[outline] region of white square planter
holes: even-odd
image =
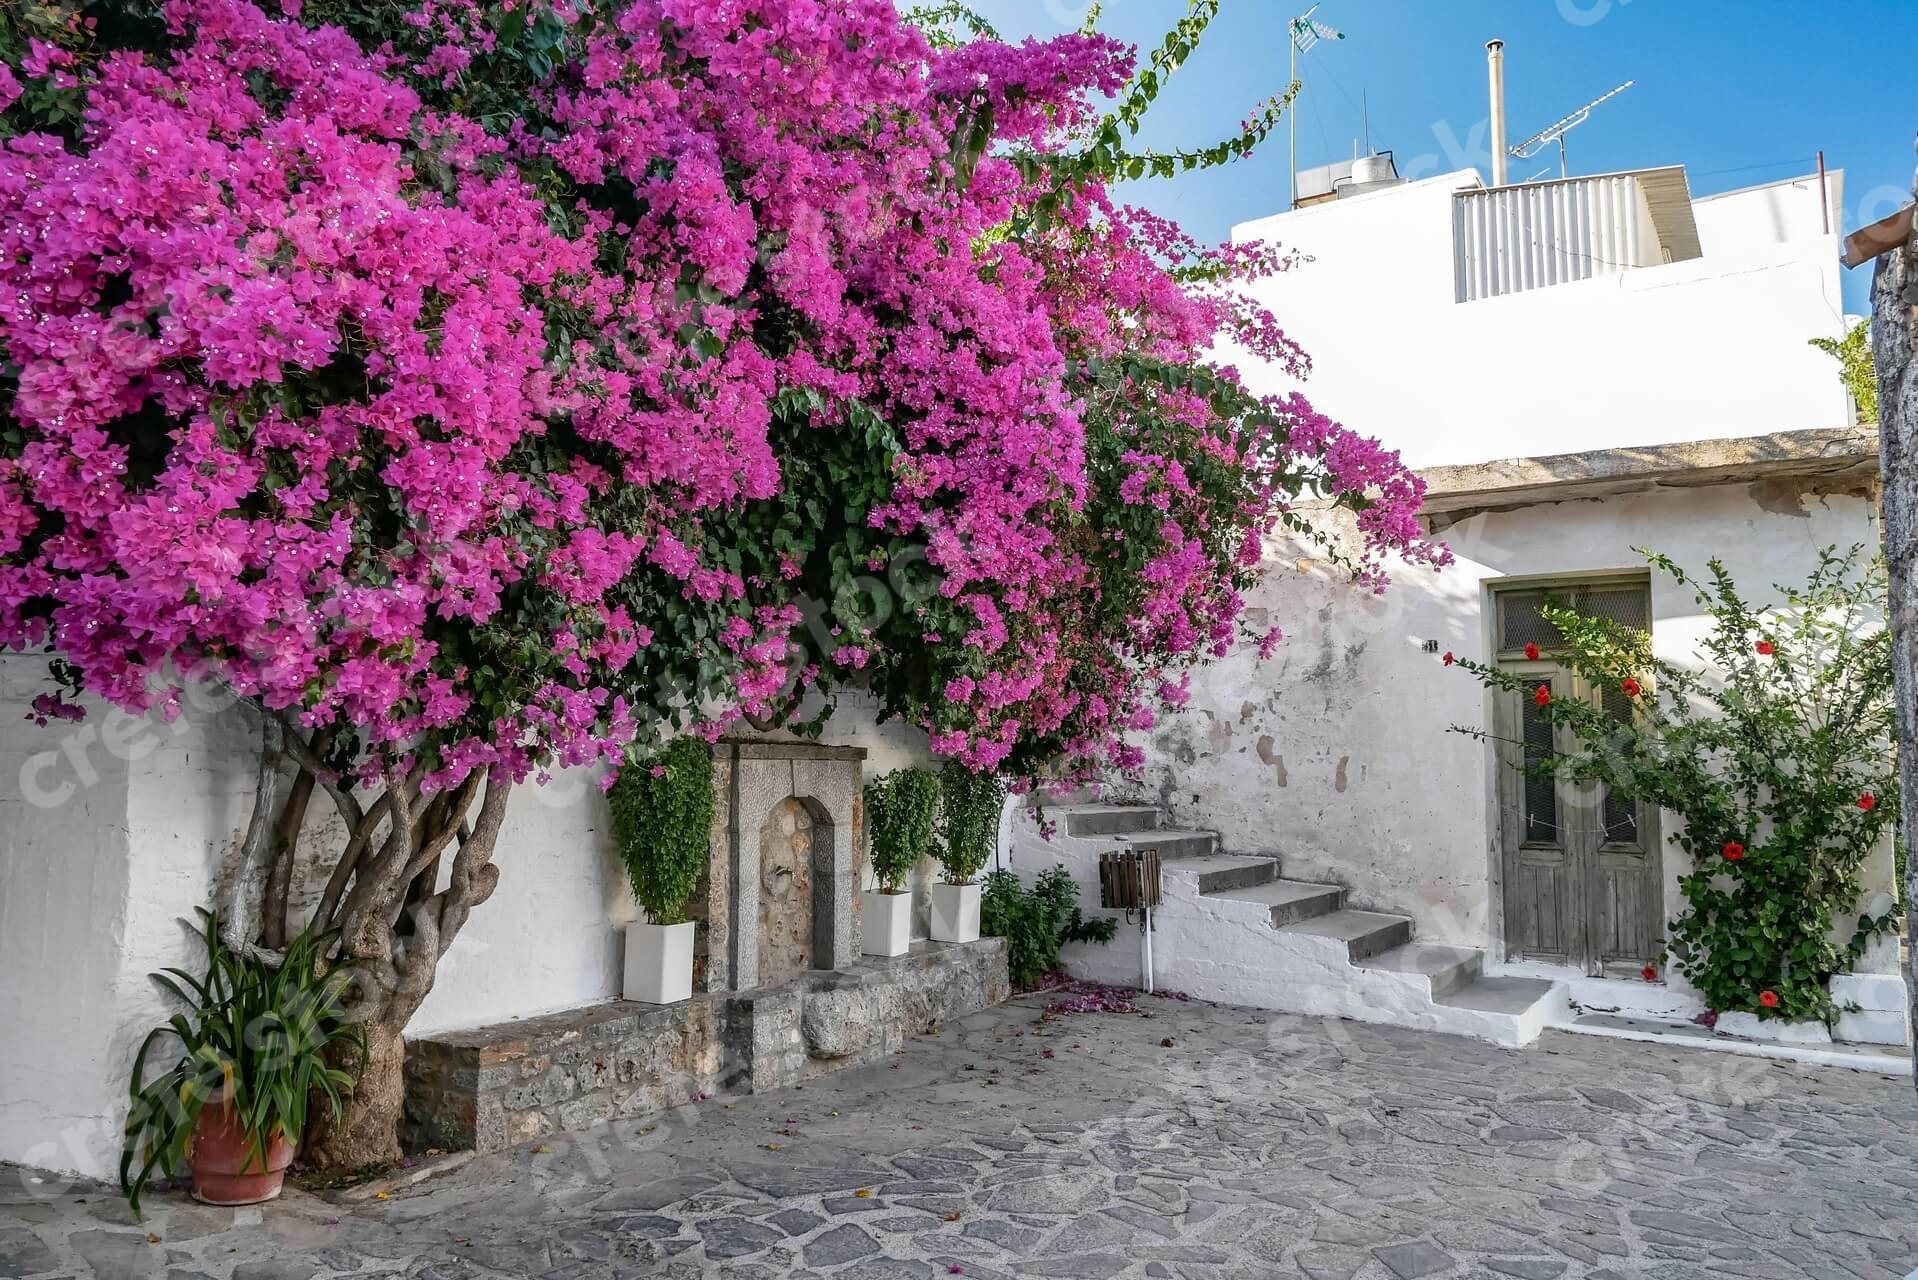
[[[875,890],[862,893],[862,950],[864,954],[889,957],[906,954],[910,948],[913,895],[910,890],[894,894]]]
[[[625,933],[623,995],[626,1000],[661,1005],[687,1000],[691,995],[695,924],[691,921],[672,925],[641,923],[628,924]]]
[[[956,885],[937,883],[930,888],[931,911],[930,936],[935,942],[962,943],[977,940],[980,935],[980,886],[976,884]]]

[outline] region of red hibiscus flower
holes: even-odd
[[[1870,792],[1866,792],[1860,795],[1856,803],[1858,808],[1862,811],[1869,812],[1875,808],[1876,802],[1874,794]]]
[[[1769,989],[1759,992],[1759,1003],[1766,1008],[1777,1008],[1781,1000],[1776,992]]]
[[[1442,660],[1443,664],[1448,667],[1454,664],[1455,660],[1454,654],[1450,651],[1444,653]]]
[[[1539,660],[1541,652],[1539,646],[1533,642],[1528,642],[1524,647],[1524,651],[1525,657],[1529,660]]]
[[[1761,639],[1754,645],[1756,653],[1762,656],[1771,656],[1775,651],[1774,646],[1770,641]]]
[[[1642,685],[1634,677],[1627,677],[1622,682],[1620,687],[1625,696],[1635,699],[1639,697],[1642,692]]]
[[[1741,860],[1745,855],[1745,847],[1742,843],[1735,841],[1728,841],[1723,845],[1722,852],[1726,860],[1735,861]]]
[[[1658,974],[1658,970],[1654,965],[1648,964],[1643,967],[1641,972],[1645,981],[1649,982],[1656,981]]]
[[[1543,683],[1536,687],[1533,699],[1536,705],[1542,708],[1550,704],[1552,699],[1549,687]]]

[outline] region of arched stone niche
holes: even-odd
[[[714,745],[716,805],[706,889],[706,931],[697,973],[701,990],[746,990],[815,970],[843,969],[858,958],[854,902],[858,887],[854,852],[859,848],[864,749],[796,742],[723,740]]]

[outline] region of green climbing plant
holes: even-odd
[[[614,837],[636,898],[655,924],[678,924],[686,921],[686,906],[707,863],[714,808],[712,751],[704,741],[689,735],[677,738],[656,756],[628,761],[609,792]]]
[[[930,848],[939,796],[939,780],[927,770],[909,767],[883,774],[865,785],[865,813],[872,867],[878,884],[885,893],[898,893],[912,870]]]
[[[1816,338],[1810,340],[1810,344],[1836,359],[1840,365],[1840,377],[1855,402],[1859,423],[1874,423],[1878,419],[1877,379],[1867,320],[1861,320],[1840,339]]]

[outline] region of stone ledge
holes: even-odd
[[[1878,436],[1875,424],[1850,427],[1783,432],[1751,437],[1705,439],[1672,444],[1498,460],[1483,463],[1429,468],[1418,473],[1427,485],[1423,513],[1454,523],[1474,512],[1509,509],[1543,502],[1602,497],[1666,487],[1695,487],[1806,476],[1830,484],[1854,486],[1876,482],[1878,471]]]
[[[494,1151],[555,1133],[654,1115],[715,1094],[762,1092],[879,1060],[901,1050],[911,1035],[999,1003],[1009,996],[1005,942],[991,938],[960,945],[920,942],[900,958],[866,957],[842,970],[809,972],[786,982],[737,993],[703,993],[669,1007],[614,1001],[532,1018],[423,1037],[408,1043],[403,1143],[410,1149]]]

